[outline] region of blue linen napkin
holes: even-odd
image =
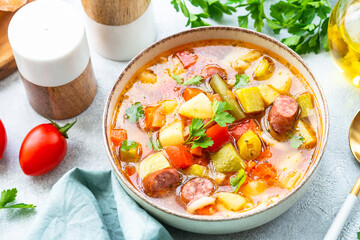
[[[29,235],[26,239],[47,239],[69,239],[73,240],[80,239],[142,239],[146,240],[165,239],[173,239],[165,228],[132,200],[123,189],[114,174],[110,171],[92,171],[76,168],[67,173],[53,186],[46,204],[36,218],[33,224]]]

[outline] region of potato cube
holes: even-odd
[[[225,145],[219,150],[217,152],[210,155],[210,158],[214,166],[216,171],[221,173],[226,172],[235,172],[241,169],[242,168],[246,169],[246,164],[243,159],[241,159],[232,143],[228,143]]]
[[[159,140],[161,144],[163,147],[168,146],[173,146],[184,143],[185,142],[183,133],[184,127],[182,122],[180,121],[176,121],[166,126],[160,130],[159,136]]]
[[[197,176],[202,177],[208,176],[208,171],[207,167],[202,165],[195,164],[191,166],[184,170],[185,173],[189,175]]]
[[[243,108],[246,113],[255,113],[260,112],[264,110],[264,103],[260,92],[258,88],[256,87],[248,87],[246,88],[241,88],[236,90],[235,92]]]
[[[161,102],[162,112],[167,115],[172,114],[178,105],[178,104],[176,100],[166,100]]]
[[[240,59],[236,59],[235,61],[231,63],[232,68],[235,70],[239,73],[243,73],[250,65],[249,63]]]
[[[271,78],[273,78],[273,80],[271,82],[271,87],[272,87],[281,94],[289,94],[290,89],[292,84],[292,79],[290,75],[288,73],[284,72],[280,72]]]
[[[256,87],[258,87],[261,95],[266,106],[269,106],[275,99],[277,97],[280,95],[279,93],[269,86],[267,85],[260,85]]]
[[[228,192],[221,192],[217,193],[217,200],[225,207],[229,210],[234,211],[238,211],[242,209],[246,202],[246,199],[240,195]]]
[[[317,141],[316,135],[315,131],[311,128],[311,126],[302,120],[299,120],[295,125],[295,132],[296,132],[301,136],[305,139],[304,140],[302,144],[305,148],[312,148],[316,145]]]
[[[265,80],[270,78],[273,73],[275,69],[275,65],[272,59],[268,57],[263,57],[258,64],[253,74],[253,78],[256,80]]]
[[[250,181],[242,188],[242,192],[247,196],[255,196],[259,195],[265,191],[266,187],[266,185],[263,181],[259,180],[253,180],[255,181]]]
[[[212,108],[211,102],[207,96],[203,93],[201,93],[196,96],[181,105],[179,109],[179,113],[184,116],[192,118],[198,118],[203,119],[212,118],[213,113]]]
[[[168,161],[162,152],[158,152],[150,156],[143,160],[139,163],[138,172],[140,178],[142,179],[146,177],[149,174],[158,170],[170,167],[170,165]]]
[[[298,103],[301,110],[300,118],[309,117],[307,116],[311,115],[313,107],[312,98],[310,93],[306,92],[306,93],[301,94],[296,100]]]
[[[240,59],[243,61],[247,62],[251,62],[257,60],[262,55],[261,52],[260,52],[256,50],[252,50],[242,56],[241,57]]]
[[[145,71],[141,71],[138,76],[138,81],[139,79],[141,83],[146,83],[153,84],[157,82],[157,75],[151,70],[143,70]]]

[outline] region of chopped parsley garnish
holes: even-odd
[[[250,77],[248,75],[244,74],[239,74],[235,75],[235,77],[236,80],[234,85],[233,88],[241,88],[249,85],[250,79]]]
[[[290,140],[290,146],[295,149],[298,149],[302,144],[304,140],[304,137],[296,135],[293,135]]]
[[[237,193],[240,188],[246,179],[247,178],[247,174],[245,173],[244,169],[240,169],[237,174],[236,177],[231,177],[230,180],[230,185],[234,191],[234,193]]]
[[[134,123],[141,119],[145,116],[143,108],[140,102],[137,102],[131,105],[127,110],[126,108],[125,114],[126,118],[128,118],[131,123]]]
[[[27,204],[21,203],[9,205],[7,204],[14,202],[17,195],[17,189],[15,188],[12,189],[4,190],[1,192],[0,203],[0,209],[11,208],[32,208],[37,207],[32,204]]]
[[[191,123],[189,127],[189,135],[185,142],[192,145],[192,149],[197,147],[206,148],[213,145],[213,142],[210,137],[207,137],[205,131],[205,127],[214,121],[219,124],[220,127],[225,127],[227,123],[231,123],[235,121],[235,118],[229,113],[225,111],[233,109],[228,103],[220,101],[215,100],[212,104],[213,114],[212,119],[208,123],[204,125],[203,120],[197,118],[193,118]]]
[[[173,74],[172,77],[179,85],[184,86],[193,85],[197,85],[201,83],[203,79],[202,76],[199,76],[195,75],[191,77],[185,81],[180,77],[182,76],[176,75]]]
[[[120,150],[123,151],[127,151],[131,149],[136,149],[137,145],[137,142],[128,140],[124,140],[121,145],[121,146]]]

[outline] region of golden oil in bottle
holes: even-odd
[[[360,86],[360,0],[339,0],[339,1],[334,8],[331,14],[328,27],[328,35],[330,52],[335,62],[340,68],[344,75],[356,86]]]

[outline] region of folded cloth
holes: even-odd
[[[67,173],[53,186],[46,204],[41,210],[31,228],[30,233],[27,239],[47,239],[69,239],[73,240],[80,239],[140,239],[144,240],[165,239],[172,239],[167,230],[156,220],[134,202],[122,188],[115,175],[110,171],[92,171],[76,168]]]

